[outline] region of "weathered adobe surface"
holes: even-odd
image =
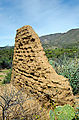
[[[13,85],[17,86],[19,89],[19,87],[23,87],[25,89],[26,93],[34,96],[40,101],[44,103],[48,103],[52,102],[55,103],[55,101],[58,105],[62,105],[67,104],[73,105],[74,101],[74,97],[72,93],[72,90],[68,81],[69,80],[60,75],[58,75],[49,63],[47,58],[45,55],[45,51],[44,53],[43,48],[40,42],[40,40],[38,36],[34,31],[31,26],[27,25],[17,30],[17,32],[15,40],[14,56],[13,61],[13,67],[11,80]]]

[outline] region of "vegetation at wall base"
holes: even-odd
[[[10,83],[11,79],[11,75],[12,69],[10,69],[10,70],[7,74],[2,82],[2,84],[5,84]]]

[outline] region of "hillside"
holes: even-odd
[[[79,29],[72,29],[67,32],[65,33],[57,33],[43,36],[40,37],[41,42],[44,48],[58,48],[61,47],[59,48],[65,47],[63,48],[75,46],[78,47],[79,45]]]
[[[75,29],[72,29],[68,31],[65,33],[58,33],[46,35],[40,37],[40,40],[44,48],[48,49],[49,47],[50,49],[53,48],[51,49],[58,48],[68,48],[69,47],[70,48],[75,47],[79,48],[79,28]],[[10,46],[5,46],[7,47],[0,47],[0,51],[2,49],[8,48],[9,50]],[[13,49],[13,46],[12,47]]]

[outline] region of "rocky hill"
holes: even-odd
[[[61,47],[59,48],[64,47],[66,47],[64,48],[69,47],[75,46],[78,47],[79,45],[79,28],[77,29],[72,29],[65,33],[57,33],[43,36],[40,37],[41,42],[44,48],[56,48]]]

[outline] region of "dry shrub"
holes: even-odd
[[[40,103],[35,98],[31,96],[29,96],[23,92],[23,89],[22,89],[18,91],[13,85],[9,84],[2,86],[0,86],[0,92],[1,94],[0,99],[0,103],[2,103],[2,104],[7,107],[3,107],[6,108],[4,112],[4,118],[6,118],[8,120],[46,120],[46,119],[48,120],[49,118],[48,111],[44,108],[42,108]],[[3,120],[2,117],[3,117],[2,114],[2,109],[0,106],[0,118]],[[5,101],[4,99],[5,97]],[[9,101],[9,105],[8,103]]]

